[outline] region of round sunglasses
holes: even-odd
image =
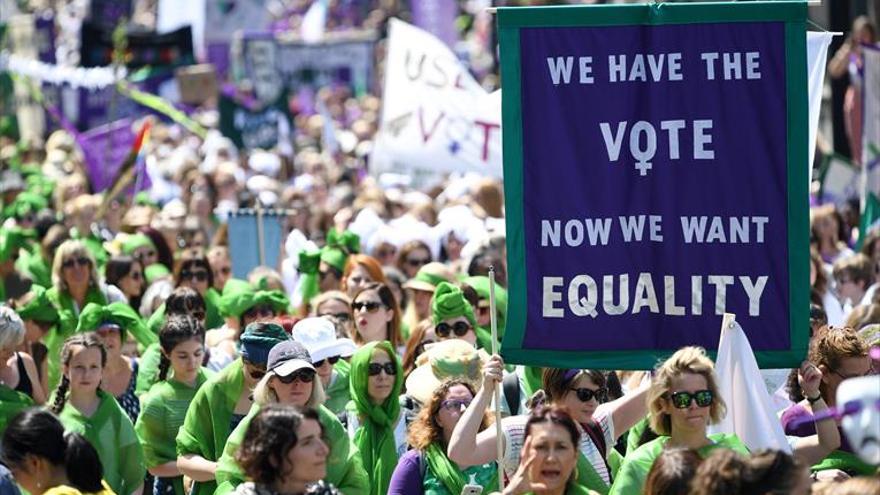
[[[443,338],[447,338],[452,333],[454,333],[456,337],[462,337],[468,333],[472,328],[469,323],[462,321],[458,321],[452,325],[442,322],[435,326],[435,332],[438,337]]]

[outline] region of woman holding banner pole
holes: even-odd
[[[608,493],[613,473],[607,459],[619,434],[628,430],[646,415],[646,385],[612,402],[602,403],[606,394],[604,390],[604,376],[596,371],[578,370],[546,369],[543,376],[543,384],[547,400],[552,404],[567,407],[580,430],[577,483],[600,493]],[[483,367],[483,385],[456,426],[449,442],[448,455],[452,461],[465,466],[483,464],[496,458],[496,444],[499,440],[495,427],[479,431],[481,420],[489,404],[495,384],[501,381],[504,362],[495,354]],[[508,478],[512,477],[519,467],[528,416],[521,415],[505,418],[502,422],[503,467]]]

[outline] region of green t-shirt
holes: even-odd
[[[112,396],[98,389],[99,405],[92,417],[86,417],[68,402],[60,413],[59,418],[66,430],[82,434],[97,451],[103,468],[103,476],[114,492],[120,495],[129,495],[143,483],[145,475],[144,455],[133,426],[129,418]]]
[[[610,495],[636,495],[641,493],[648,473],[670,437],[662,436],[643,445],[627,455],[611,488]],[[734,434],[713,434],[708,437],[713,443],[697,450],[697,452],[702,458],[706,458],[715,448],[728,448],[747,455],[749,451],[740,439]]]
[[[237,359],[208,381],[196,392],[186,413],[183,425],[176,437],[177,457],[194,454],[213,462],[219,461],[231,431],[230,427],[235,406],[245,387],[243,365],[241,359]],[[212,495],[216,489],[216,481],[194,483],[192,495]]]
[[[347,403],[351,400],[350,393],[349,379],[350,373],[350,364],[341,358],[334,366],[335,375],[335,380],[325,390],[326,399],[323,405],[335,414],[339,414],[343,412]]]
[[[0,385],[0,436],[5,429],[9,421],[17,414],[21,411],[34,405],[32,398],[26,394],[12,389],[4,385]]]
[[[136,381],[135,394],[140,397],[149,392],[153,385],[157,383],[158,377],[158,373],[161,360],[161,347],[158,342],[147,347],[141,355],[138,362],[139,366],[139,371]],[[171,372],[169,369],[169,377]]]
[[[134,427],[143,447],[145,463],[147,467],[154,467],[176,460],[177,456],[175,441],[178,431],[183,425],[188,407],[197,391],[214,373],[202,367],[198,373],[195,386],[192,387],[172,379],[159,382],[152,386],[148,393],[141,398],[141,412]],[[172,480],[176,495],[184,495],[181,475]]]
[[[322,405],[316,408],[330,452],[327,461],[327,474],[325,480],[333,485],[342,493],[349,495],[369,495],[369,479],[357,449],[351,442],[344,428],[335,414]],[[242,442],[251,420],[260,410],[259,405],[254,405],[248,414],[230,435],[219,463],[216,475],[218,488],[214,495],[224,495],[232,492],[240,484],[246,480],[234,457]]]

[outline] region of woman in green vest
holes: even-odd
[[[594,492],[579,484],[576,472],[579,458],[578,446],[582,432],[566,408],[552,405],[539,407],[530,415],[525,427],[525,438],[519,465],[501,495],[588,495]]]
[[[59,325],[45,336],[45,343],[48,349],[48,367],[49,387],[54,389],[60,378],[60,366],[58,358],[63,341],[76,332],[80,313],[87,304],[94,303],[102,306],[117,301],[125,302],[125,297],[118,289],[104,284],[98,274],[97,265],[92,254],[81,240],[68,240],[61,244],[56,251],[52,269],[52,287],[47,290],[46,296],[52,303],[59,315]]]
[[[472,479],[487,491],[495,488],[497,484],[497,465],[492,462],[477,466],[460,466],[449,460],[446,454],[449,438],[462,413],[473,399],[474,391],[471,384],[458,378],[443,381],[436,389],[409,428],[408,444],[413,448],[401,457],[391,478],[388,495],[454,495],[462,493],[463,487]],[[487,413],[480,428],[485,428],[491,421]]]
[[[131,421],[112,396],[100,389],[107,357],[103,344],[93,332],[73,336],[64,343],[61,355],[63,373],[62,380],[55,392],[55,399],[51,409],[58,416],[66,430],[81,434],[86,437],[98,453],[103,469],[103,477],[117,495],[129,495],[142,488],[145,474],[143,452]]]
[[[252,403],[251,392],[256,384],[265,376],[269,351],[278,343],[289,340],[289,336],[279,325],[271,323],[252,323],[246,328],[240,339],[240,357],[204,384],[196,393],[186,413],[183,425],[176,438],[178,467],[183,474],[195,482],[193,495],[212,495],[217,487],[216,482],[217,462],[220,458],[229,436],[251,409]]]
[[[228,493],[245,480],[244,473],[235,459],[251,420],[266,405],[279,403],[305,409],[310,407],[316,411],[324,432],[325,441],[330,450],[327,460],[327,471],[326,480],[347,495],[366,495],[368,491],[368,478],[357,450],[353,448],[342,425],[334,413],[322,406],[325,396],[307,350],[301,343],[290,340],[278,344],[271,350],[267,364],[267,373],[254,389],[254,405],[248,415],[230,435],[218,464],[217,475],[218,488],[215,494],[219,495]]]
[[[735,434],[707,434],[708,425],[719,422],[725,414],[726,406],[720,395],[714,372],[714,365],[702,348],[690,346],[678,350],[658,368],[650,386],[647,401],[650,412],[649,425],[660,437],[646,443],[626,456],[611,490],[612,495],[625,495],[642,492],[648,472],[664,446],[683,447],[695,450],[703,459],[717,448],[728,448],[748,455],[748,449]]]
[[[579,451],[577,475],[579,484],[600,493],[608,493],[619,459],[613,447],[619,435],[632,427],[646,414],[645,396],[648,387],[642,387],[608,403],[605,376],[600,372],[594,370],[546,368],[543,373],[542,382],[546,403],[566,407],[580,430]],[[496,428],[479,429],[482,417],[488,407],[495,384],[502,379],[503,362],[499,356],[493,356],[483,367],[483,385],[455,428],[448,451],[449,458],[462,465],[479,465],[496,458]],[[520,464],[528,419],[527,414],[503,418],[502,425],[504,455],[502,464],[508,477],[512,476]]]
[[[144,455],[148,472],[155,477],[154,495],[184,495],[182,474],[178,468],[175,441],[178,431],[183,424],[187,409],[197,390],[214,374],[202,366],[205,351],[204,344],[205,329],[199,320],[191,316],[179,315],[170,317],[160,332],[161,358],[158,380],[142,399],[142,407],[135,428],[144,450]]]

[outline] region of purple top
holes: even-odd
[[[408,451],[400,457],[389,484],[387,495],[424,495],[423,482],[420,470],[420,456],[418,450],[413,449]]]
[[[817,434],[815,424],[811,421],[802,423],[796,427],[793,426],[793,422],[798,419],[813,416],[802,404],[794,404],[784,411],[780,419],[784,430],[785,434],[791,436],[804,437]],[[841,442],[839,450],[850,453],[854,453],[844,433],[838,425]]]

